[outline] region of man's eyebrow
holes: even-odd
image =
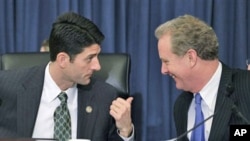
[[[98,56],[98,55],[96,52],[95,54],[90,54],[86,56],[90,57]]]

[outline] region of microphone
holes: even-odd
[[[249,120],[240,112],[238,108],[235,104],[236,103],[232,102],[234,103],[231,107],[232,112],[241,119],[247,124],[250,124]],[[233,93],[234,89],[234,88],[231,83],[229,83],[226,88],[226,91],[229,93],[225,96],[229,98],[232,93]]]
[[[175,138],[168,140],[163,140],[166,141],[176,141],[182,138],[192,131],[194,130],[203,124],[214,116],[216,114],[214,114],[210,116],[201,122],[196,125],[192,128],[185,132],[179,136]]]
[[[216,111],[216,112],[205,119],[201,122],[194,126],[192,126],[194,127],[188,130],[182,134],[175,138],[174,138],[167,140],[162,140],[165,141],[177,141],[185,136],[189,133],[197,128],[213,117],[222,109],[220,107],[220,109]],[[229,84],[226,84],[226,88],[224,92],[225,96],[224,95],[223,100],[221,104],[222,105],[223,105],[226,98],[224,97],[228,97],[227,98],[233,93],[234,89],[234,88],[231,83],[227,83]]]
[[[233,104],[233,106],[231,108],[232,112],[235,114],[247,124],[249,125],[250,123],[248,119],[241,113],[235,104]]]
[[[225,95],[228,99],[233,92],[234,90],[234,86],[233,88],[232,83],[228,83],[226,86],[226,94]]]

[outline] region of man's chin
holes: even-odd
[[[79,83],[82,85],[88,85],[90,83],[91,79],[87,79],[81,82]]]
[[[176,88],[181,90],[183,88],[179,85],[178,85],[177,81],[176,84]]]

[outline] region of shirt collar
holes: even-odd
[[[208,106],[211,111],[214,112],[215,105],[216,101],[217,94],[219,86],[219,84],[221,77],[222,69],[222,65],[219,61],[219,64],[216,71],[215,72],[211,78],[208,82],[202,89],[200,92],[199,92],[203,100]]]
[[[49,71],[49,67],[51,62],[49,62],[46,67],[45,70],[45,76],[44,83],[43,92],[45,95],[45,99],[49,102],[51,102],[55,100],[60,93],[61,91],[57,84],[55,82],[52,78],[50,73]],[[68,103],[73,103],[73,99],[74,99],[76,95],[74,94],[78,93],[75,91],[77,91],[76,84],[74,85],[73,86],[69,88],[65,91],[63,92],[66,92],[68,97]]]

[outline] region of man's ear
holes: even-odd
[[[190,64],[192,67],[195,66],[195,65],[197,62],[198,57],[197,52],[193,49],[189,49],[186,54],[187,54],[188,59]]]
[[[62,68],[66,67],[67,63],[68,65],[69,59],[70,61],[69,55],[64,52],[60,52],[57,56],[56,60],[60,66],[60,67],[64,67]]]

